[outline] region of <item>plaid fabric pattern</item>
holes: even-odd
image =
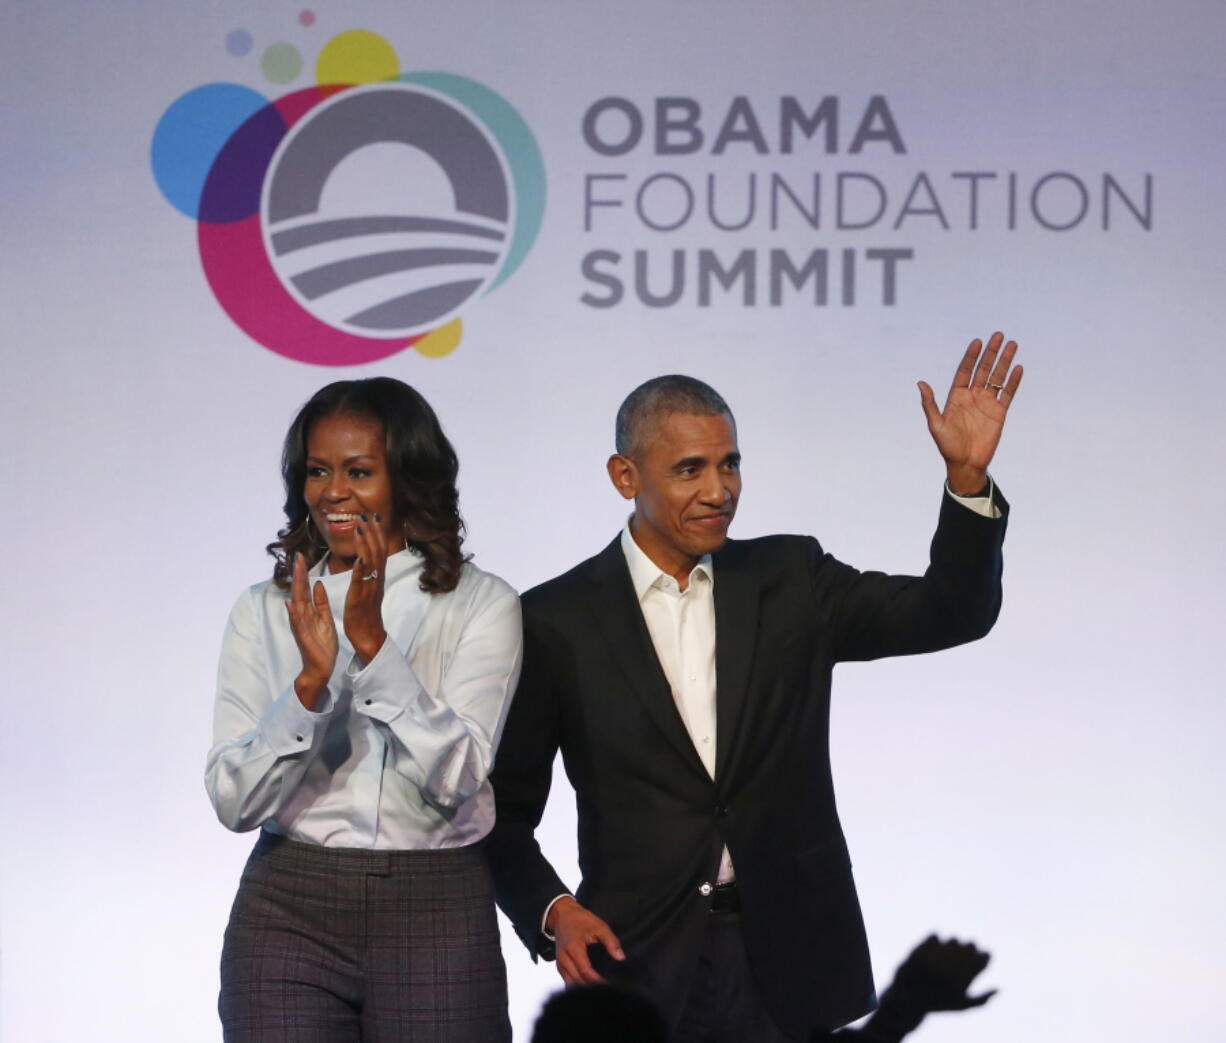
[[[263,833],[247,863],[231,913],[222,953],[219,1007],[226,1043],[509,1043],[505,972],[490,880],[483,853],[475,847],[395,852],[325,848]]]

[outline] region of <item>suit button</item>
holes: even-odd
[[[723,805],[716,805],[715,812],[718,817],[725,817],[728,813],[728,808]]]
[[[708,882],[704,881],[699,887],[699,893],[704,897],[709,897],[713,891],[712,885]]]

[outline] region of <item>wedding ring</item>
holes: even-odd
[[[375,580],[379,578],[379,573],[376,569],[371,572],[361,577],[361,581],[365,582]]]
[[[999,391],[1003,390],[1003,385],[990,382],[986,384],[986,387],[994,390],[995,391]]]

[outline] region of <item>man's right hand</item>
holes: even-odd
[[[599,984],[605,980],[593,967],[588,954],[588,945],[601,944],[614,960],[622,961],[626,958],[618,939],[606,922],[578,903],[573,897],[565,896],[556,901],[546,917],[545,928],[555,938],[557,970],[567,985]]]

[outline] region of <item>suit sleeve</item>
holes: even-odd
[[[935,651],[984,637],[994,624],[1001,606],[1002,549],[1008,515],[1008,505],[997,489],[993,495],[1000,517],[985,517],[947,495],[943,496],[937,529],[931,543],[929,565],[922,576],[892,576],[877,572],[861,572],[816,549],[811,569],[814,593],[819,609],[829,613],[835,638],[835,660],[862,660]]]
[[[533,958],[554,958],[553,944],[541,933],[541,919],[549,903],[568,890],[542,852],[534,833],[545,809],[561,733],[560,704],[556,689],[556,673],[551,667],[550,647],[553,643],[546,628],[525,604],[523,670],[511,707],[491,778],[496,800],[496,821],[486,844],[498,905],[508,917]]]

